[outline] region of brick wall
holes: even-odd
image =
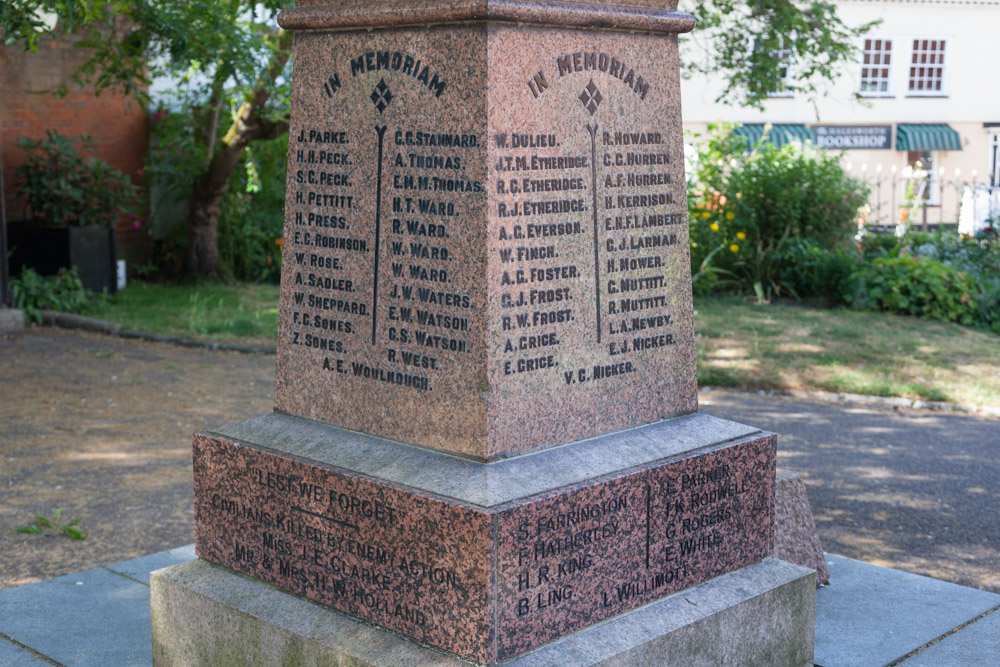
[[[132,176],[137,183],[148,140],[147,113],[134,99],[106,91],[96,98],[91,90],[82,90],[72,82],[70,76],[86,59],[86,53],[73,47],[70,40],[64,38],[43,40],[36,52],[26,52],[18,46],[0,46],[0,140],[2,144],[4,192],[8,219],[17,220],[23,218],[23,203],[15,197],[17,186],[14,169],[23,159],[23,151],[17,146],[16,137],[43,138],[47,129],[54,129],[72,138],[87,133],[93,141],[89,155],[105,161]],[[120,257],[140,257],[148,241],[147,228],[133,229],[131,222],[123,219],[116,228]],[[67,84],[70,94],[58,98],[50,91],[61,83]]]

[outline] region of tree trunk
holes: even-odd
[[[200,182],[193,190],[189,206],[188,263],[188,271],[194,275],[213,276],[217,274],[219,265],[218,234],[219,204],[224,188],[214,192],[203,189]]]
[[[210,153],[211,159],[207,168],[195,181],[190,198],[188,221],[189,225],[188,272],[202,276],[216,276],[219,268],[218,229],[220,200],[225,193],[228,178],[243,158],[246,147],[253,141],[274,139],[288,131],[288,119],[273,121],[261,115],[270,96],[270,88],[288,60],[291,33],[279,29],[276,38],[276,49],[257,88],[241,105],[232,124],[216,149]]]

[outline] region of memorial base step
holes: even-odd
[[[488,464],[384,440],[293,417],[270,415],[195,436],[194,456],[197,556],[481,664],[509,659],[571,633],[770,556],[774,545],[775,436],[752,428],[705,415],[683,417]]]
[[[171,667],[190,665],[391,665],[457,667],[470,663],[266,584],[199,559],[150,574],[154,666]],[[768,558],[563,638],[502,664],[520,667],[540,667],[544,665],[684,665],[812,665],[815,609],[815,573],[807,568]]]

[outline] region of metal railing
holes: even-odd
[[[961,233],[973,233],[988,224],[1000,225],[1000,187],[973,175],[968,179],[962,179],[958,173],[948,180],[941,169],[935,175],[925,170],[907,168],[901,171],[876,169],[870,170],[863,166],[847,172],[865,182],[870,188],[867,206],[863,210],[861,216],[867,228],[894,228],[901,223],[907,223],[912,227],[937,227],[943,225],[956,225]]]

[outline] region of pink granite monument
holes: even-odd
[[[775,436],[698,413],[679,92],[677,34],[692,29],[694,18],[654,0],[624,6],[561,0],[451,0],[447,2],[303,2],[281,14],[280,24],[296,33],[275,404],[276,413],[195,436],[196,551],[201,558],[337,610],[443,652],[484,665],[511,659],[721,576],[759,568],[774,548]],[[811,659],[811,633],[788,643],[792,662]],[[154,614],[154,646],[158,661],[180,660],[176,643],[158,641]]]
[[[692,28],[692,17],[664,9],[611,12],[603,5],[561,2],[456,2],[448,13],[433,4],[376,2],[299,8],[283,13],[282,25],[297,31],[276,395],[276,411],[486,461],[697,411],[676,34]],[[394,24],[463,21],[467,23],[411,29]],[[345,30],[372,25],[382,30]]]

